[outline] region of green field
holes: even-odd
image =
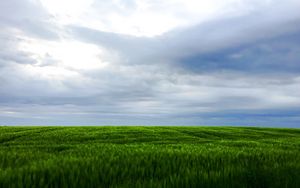
[[[0,187],[92,187],[205,187],[276,187],[280,188],[287,187],[300,187],[300,129],[243,128],[231,127],[0,127]]]

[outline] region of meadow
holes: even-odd
[[[89,187],[170,187],[174,188],[179,187],[252,187],[293,188],[300,187],[300,129],[237,127],[150,127],[143,126],[129,127],[15,127],[1,126],[0,131],[0,187],[26,187],[30,188],[53,187],[78,187],[82,188]]]

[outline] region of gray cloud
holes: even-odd
[[[12,0],[10,1],[1,1],[0,4],[1,9],[0,16],[0,26],[5,29],[10,29],[10,32],[24,32],[29,35],[36,37],[44,38],[49,39],[55,39],[59,38],[59,31],[57,26],[51,21],[51,17],[45,11],[38,0],[31,0],[33,1],[25,0]]]
[[[263,7],[263,9],[254,10],[245,15],[236,17],[227,17],[186,28],[174,30],[155,38],[141,37],[136,37],[112,33],[103,32],[87,28],[74,26],[70,27],[72,34],[79,39],[117,50],[125,56],[125,62],[142,64],[150,62],[152,63],[164,61],[175,61],[179,58],[189,57],[195,54],[203,54],[219,50],[236,47],[247,44],[254,44],[262,40],[270,39],[290,33],[298,33],[300,29],[299,25],[300,19],[300,15],[297,8],[299,3],[295,2],[290,4],[275,3],[268,7]]]
[[[300,4],[293,0],[286,3],[275,2],[254,9],[244,14],[228,16],[182,28],[176,28],[157,37],[139,37],[96,30],[74,23],[70,25],[60,25],[54,22],[50,14],[36,1],[14,1],[1,3],[0,24],[3,28],[0,32],[0,66],[0,123],[17,124],[24,122],[42,123],[46,120],[50,124],[81,124],[85,122],[92,124],[113,124],[185,124],[189,125],[205,123],[212,124],[234,124],[243,123],[247,125],[262,124],[270,124],[281,116],[278,112],[275,118],[271,113],[284,111],[283,119],[287,120],[291,113],[290,126],[295,125],[299,120],[298,112],[300,103],[300,96],[297,91],[300,87],[299,62],[299,52],[298,37],[300,17],[296,5]],[[72,68],[61,64],[55,55],[47,53],[49,42],[54,42],[54,46],[68,40],[96,46],[103,50],[102,54],[98,55],[99,63],[106,62],[105,67],[98,69]],[[125,15],[130,14],[129,10],[135,8],[135,1],[124,3],[116,8]],[[35,49],[24,49],[23,43],[30,45],[38,44]],[[39,44],[47,49],[38,53]],[[269,117],[264,120],[259,114],[265,114]],[[106,3],[105,7],[116,6]],[[252,124],[250,119],[258,119]]]

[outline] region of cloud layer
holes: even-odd
[[[299,1],[295,0],[280,1],[276,0],[255,1],[251,0],[205,1],[139,1],[135,0],[121,1],[116,0],[107,2],[103,1],[65,0],[61,1],[51,0],[12,0],[0,2],[0,45],[1,49],[0,56],[0,124],[16,125],[20,124],[67,125],[102,125],[106,124],[117,125],[246,125],[287,126],[298,127],[300,122],[300,54],[300,24]]]

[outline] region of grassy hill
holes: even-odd
[[[283,129],[235,127],[0,127],[0,187],[127,187],[238,187],[300,187],[300,129]]]

